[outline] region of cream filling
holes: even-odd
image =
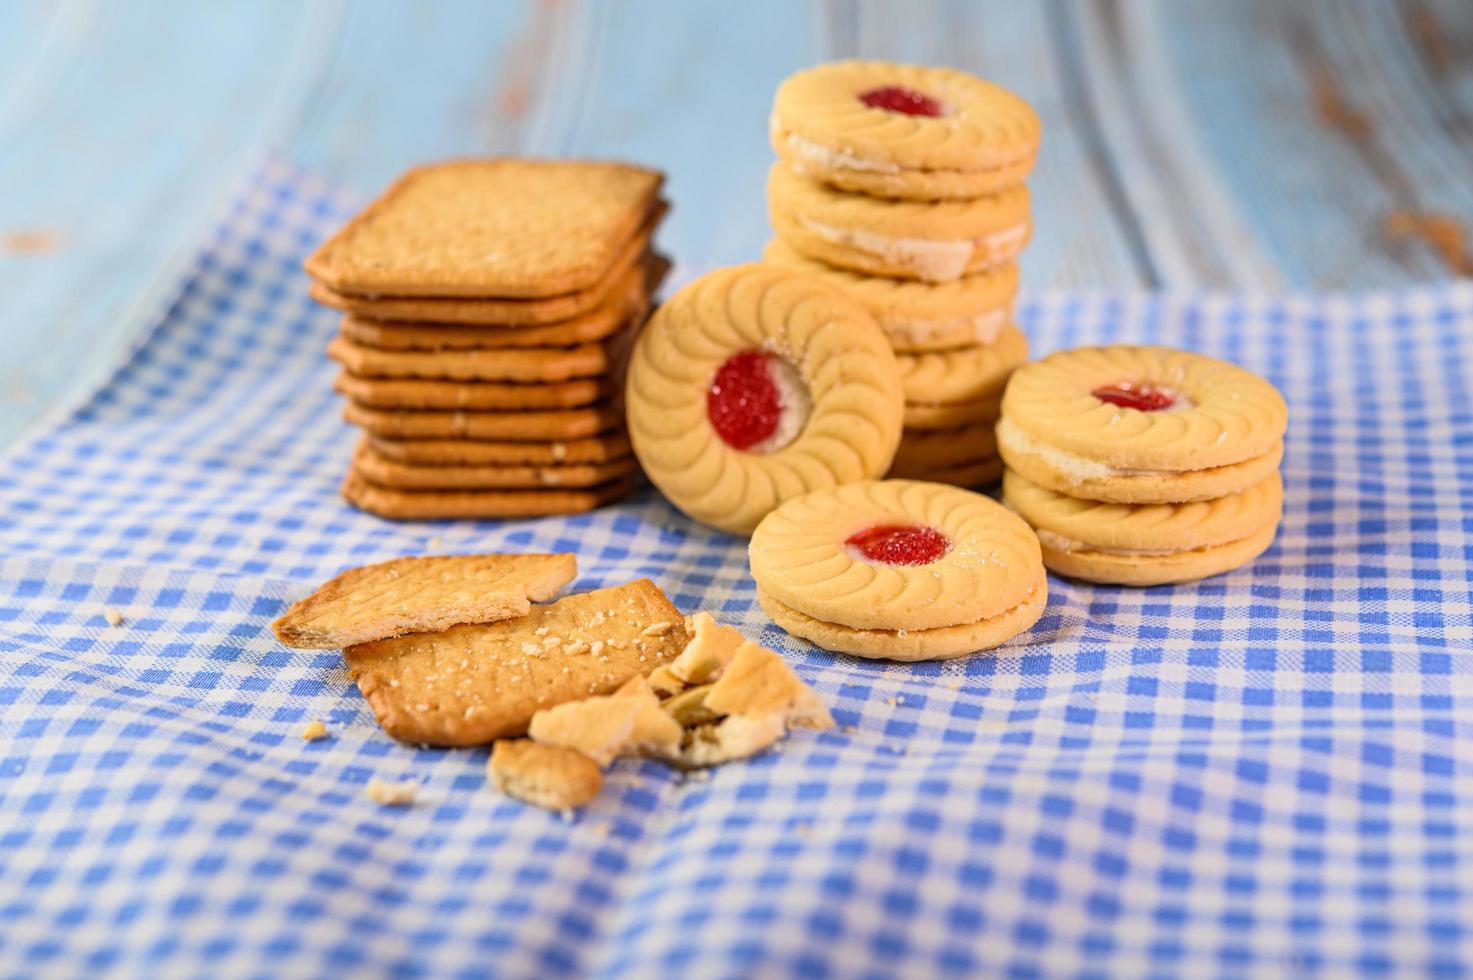
[[[749,452],[764,454],[777,451],[788,445],[800,435],[812,411],[812,397],[800,374],[792,364],[780,355],[773,355],[766,362],[769,377],[777,390],[780,410],[777,427],[771,436],[749,448]]]
[[[1053,469],[1061,473],[1074,483],[1125,476],[1173,476],[1175,471],[1117,468],[1101,462],[1073,454],[1039,442],[1026,433],[1009,419],[1004,416],[997,426],[997,437],[1000,442],[1005,441],[1017,452],[1040,458]]]
[[[901,166],[885,161],[878,161],[854,155],[846,152],[833,150],[789,133],[784,137],[787,144],[798,156],[801,161],[824,170],[843,169],[865,172],[889,174],[896,174],[902,171]]]
[[[1009,309],[1002,308],[974,316],[924,320],[901,320],[888,318],[881,321],[885,329],[892,337],[917,343],[930,343],[942,338],[950,338],[959,331],[964,332],[968,340],[983,345],[990,344],[995,341],[1009,321]]]
[[[884,235],[860,229],[840,229],[799,216],[797,220],[806,228],[826,241],[877,256],[888,264],[904,266],[928,281],[943,282],[959,279],[965,274],[976,250],[995,252],[1010,248],[1024,240],[1028,230],[1026,224],[978,238],[942,240]]]
[[[1148,557],[1162,557],[1182,553],[1178,550],[1162,549],[1137,549],[1100,547],[1073,539],[1042,528],[1035,528],[1035,532],[1041,544],[1055,551],[1075,553],[1086,551],[1106,555]]]

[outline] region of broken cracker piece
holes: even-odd
[[[661,707],[673,720],[683,727],[690,728],[717,720],[718,716],[705,705],[705,699],[713,685],[707,684],[685,690],[662,703]]]
[[[123,617],[120,611],[115,608],[109,607],[103,611],[103,618],[108,625],[114,627],[119,626],[123,621]]]
[[[692,769],[712,766],[752,756],[773,745],[786,734],[786,726],[781,715],[774,714],[760,715],[731,715],[717,722],[701,725],[688,731],[679,753],[664,760],[680,768]]]
[[[687,628],[691,639],[678,658],[669,665],[669,674],[688,685],[701,685],[715,680],[746,640],[738,630],[718,624],[708,613],[698,612],[687,619]]]
[[[597,763],[573,749],[543,744],[527,739],[496,741],[487,764],[488,780],[505,794],[551,811],[561,811],[585,805],[597,796],[602,786],[602,773]]]
[[[816,693],[804,683],[779,655],[750,641],[745,641],[704,699],[704,707],[717,715],[779,715],[787,724],[822,730],[834,727],[833,719]]]
[[[524,734],[535,712],[576,699],[612,693],[631,678],[670,661],[686,646],[686,633],[679,613],[656,586],[646,579],[622,586],[569,596],[549,605],[534,606],[525,616],[503,622],[459,625],[437,633],[422,633],[353,646],[343,651],[347,666],[386,733],[401,741],[441,746],[470,746]],[[616,637],[630,641],[626,650],[605,651],[602,657],[569,654],[531,642],[539,628],[572,644]],[[593,612],[612,608],[616,603],[629,608],[627,615],[592,626]],[[671,620],[675,625],[662,637],[643,637],[640,632],[651,623]]]
[[[408,806],[414,803],[419,785],[416,781],[410,780],[394,783],[374,777],[370,779],[364,790],[368,797],[383,806]]]
[[[576,576],[576,560],[573,554],[498,555],[494,554],[403,558],[345,571],[287,610],[271,627],[283,644],[299,648],[332,649],[410,633],[442,630],[458,624],[494,622],[525,615],[533,602],[551,598]]]
[[[314,719],[304,726],[301,733],[301,738],[305,741],[315,741],[327,737],[328,733],[326,727],[322,721]]]
[[[602,767],[607,767],[616,757],[644,752],[670,752],[678,749],[682,733],[679,725],[667,715],[642,676],[634,676],[611,695],[589,697],[536,712],[529,726],[529,737],[541,743],[575,749],[592,759]]]

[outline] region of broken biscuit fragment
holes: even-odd
[[[560,811],[583,806],[596,797],[602,787],[602,774],[598,764],[578,751],[565,747],[541,744],[529,739],[497,740],[487,764],[488,778],[501,792],[536,806],[555,811]]]
[[[645,578],[626,585],[568,596],[552,604],[535,606],[523,617],[495,623],[457,625],[441,632],[415,634],[345,648],[346,665],[385,731],[399,741],[440,746],[472,746],[524,734],[537,711],[594,695],[612,694],[629,680],[670,661],[687,645],[683,618],[656,585]],[[644,636],[643,629],[660,621],[674,624],[661,636]],[[586,653],[564,654],[564,646],[588,644]]]
[[[414,803],[419,785],[416,781],[410,780],[399,782],[391,782],[374,777],[370,779],[365,788],[366,795],[375,802],[384,806],[408,806]]]
[[[691,639],[679,656],[668,666],[669,674],[687,685],[701,685],[716,679],[746,640],[738,630],[718,624],[708,613],[698,612],[687,619],[687,631]]]
[[[704,699],[704,707],[716,715],[779,716],[788,724],[822,730],[833,727],[833,719],[816,693],[804,683],[779,655],[750,641],[745,641]]]
[[[271,627],[286,646],[314,649],[333,649],[413,633],[439,631],[459,624],[495,622],[525,615],[533,603],[550,599],[576,576],[576,558],[571,554],[488,555],[403,558],[345,571],[287,610]]]
[[[636,675],[611,695],[591,697],[542,710],[533,716],[529,728],[530,737],[540,743],[574,749],[591,758],[602,767],[607,767],[616,757],[678,748],[681,736],[680,726],[665,712],[644,678]]]

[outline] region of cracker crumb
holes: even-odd
[[[442,547],[444,543],[442,538],[438,536],[433,536],[427,543],[427,547],[431,549],[438,549]]]
[[[600,640],[595,640],[591,645],[591,653],[596,657],[600,657],[603,653],[605,645],[604,641]]]
[[[322,720],[314,719],[304,726],[301,732],[301,738],[305,741],[316,741],[327,737],[328,732]]]
[[[549,628],[545,626],[541,626],[534,630],[534,635],[539,636],[546,636],[549,632]]]
[[[560,820],[566,824],[570,824],[574,822],[575,816],[574,812],[572,808],[563,808],[558,814]]]
[[[543,651],[540,645],[529,642],[525,642],[521,644],[522,653],[529,655],[534,655],[539,654]]]
[[[641,635],[654,637],[666,635],[674,625],[668,621],[664,621],[651,624],[641,631]]]
[[[415,802],[418,785],[415,781],[391,782],[374,777],[370,779],[365,789],[366,794],[369,798],[383,806],[409,806]]]
[[[810,822],[804,821],[800,821],[794,825],[794,831],[800,836],[805,838],[810,837],[813,831],[813,826]]]
[[[605,837],[609,836],[611,829],[609,822],[605,821],[596,825],[593,829],[596,834],[601,837]]]
[[[118,627],[123,621],[123,617],[121,611],[113,607],[108,607],[103,612],[103,617],[107,624],[112,627]]]

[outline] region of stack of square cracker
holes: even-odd
[[[583,511],[623,496],[637,477],[618,396],[624,355],[669,264],[651,251],[652,233],[668,207],[658,194],[664,178],[657,171],[618,163],[494,159],[458,161],[416,168],[402,177],[314,253],[306,263],[313,298],[345,314],[327,353],[343,367],[334,387],[348,399],[344,418],[364,431],[342,491],[351,504],[394,519],[519,517]]]

